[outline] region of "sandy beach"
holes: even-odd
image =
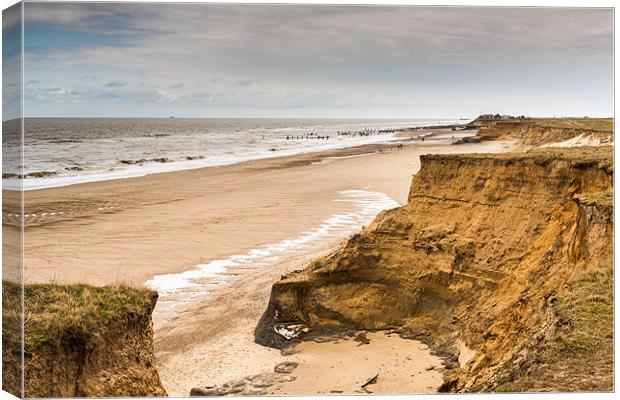
[[[144,177],[82,184],[58,188],[29,191],[25,193],[26,231],[25,240],[25,282],[45,281],[78,282],[99,285],[113,283],[141,284],[154,275],[182,271],[209,260],[240,253],[259,246],[292,237],[345,208],[344,204],[333,201],[339,191],[357,189],[384,193],[401,204],[406,200],[411,177],[419,167],[419,154],[439,152],[491,152],[506,149],[505,144],[495,143],[460,145],[432,145],[417,143],[400,149],[374,145],[289,157],[260,160],[227,166],[149,175]]]
[[[361,396],[469,393],[613,392],[615,388],[614,281],[615,53],[614,4],[534,7],[473,5],[364,4],[97,2],[24,1],[4,8],[2,179],[3,186],[2,389],[18,398],[134,398],[242,396]]]
[[[354,206],[340,197],[349,190],[380,194],[393,201],[393,206],[405,203],[411,178],[419,168],[419,154],[435,153],[498,152],[510,150],[514,143],[501,141],[462,145],[436,144],[414,140],[402,146],[371,145],[311,154],[254,161],[229,166],[156,174],[137,178],[84,184],[25,192],[26,201],[25,282],[82,282],[97,285],[120,283],[142,285],[156,275],[179,273],[210,261],[247,253],[266,245],[286,241],[318,226],[332,216],[350,212]],[[363,370],[346,382],[326,379],[332,375],[328,362],[360,364],[354,359],[312,356],[324,352],[347,355],[352,345],[347,339],[331,342],[328,350],[323,343],[304,343],[299,354],[283,356],[279,351],[254,344],[253,330],[267,303],[271,284],[287,271],[303,268],[314,258],[331,250],[343,239],[342,232],[336,230],[300,250],[280,254],[270,262],[220,274],[217,279],[203,281],[209,290],[197,297],[179,295],[161,296],[154,314],[155,342],[161,379],[170,395],[185,396],[192,387],[222,384],[258,374],[273,372],[274,365],[292,359],[300,363],[287,381],[262,387],[259,391],[272,394],[353,393],[370,370],[389,370],[395,385],[411,367],[397,354],[418,354],[411,363],[425,366],[406,392],[415,393],[433,391],[441,384],[440,363],[420,342],[409,341],[417,350],[407,350],[401,345],[395,345],[396,353],[389,356],[381,350],[391,341],[405,340],[397,337],[369,336],[370,345],[359,347],[357,355],[364,354]],[[375,393],[395,393],[395,387],[387,380],[373,388]],[[307,378],[322,371],[326,375],[322,385]]]

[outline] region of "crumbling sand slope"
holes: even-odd
[[[570,297],[571,284],[589,273],[610,270],[612,263],[612,164],[610,147],[565,150],[551,149],[496,155],[423,155],[421,171],[413,178],[407,206],[382,212],[372,224],[355,235],[329,256],[315,261],[305,270],[290,274],[274,284],[269,305],[256,331],[257,341],[269,345],[282,343],[275,330],[284,331],[292,325],[299,333],[301,325],[315,331],[326,328],[380,329],[397,326],[431,336],[434,346],[450,347],[455,357],[464,344],[476,353],[469,359],[461,358],[463,365],[447,377],[443,389],[453,391],[479,391],[510,390],[508,384],[536,370],[535,366],[552,358],[539,358],[540,351],[555,342],[561,332],[572,329],[570,321],[560,319],[559,300]],[[569,387],[573,390],[610,390],[611,379],[602,379],[600,385]],[[603,363],[599,373],[612,378],[611,363]],[[602,356],[612,358],[611,342],[605,342]],[[535,379],[518,390],[540,389]],[[593,318],[594,323],[609,324],[612,318]],[[558,390],[566,389],[560,381],[554,388]]]
[[[158,296],[154,291],[121,286],[107,287],[94,287],[82,285],[33,284],[24,287],[25,314],[24,367],[24,397],[99,397],[162,396],[167,395],[160,382],[156,368],[153,347],[151,314]],[[20,308],[15,303],[20,301],[19,288],[16,284],[4,280],[3,287],[3,389],[19,397],[21,391],[19,362],[20,358],[20,338],[19,319],[8,310]]]
[[[517,139],[524,145],[570,147],[577,147],[585,145],[596,146],[613,144],[613,118],[522,118],[520,119],[505,119],[495,120],[489,119],[472,121],[471,126],[480,128],[476,136],[481,140],[508,139]]]

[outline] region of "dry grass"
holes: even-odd
[[[592,130],[595,131],[608,132],[613,130],[613,118],[524,118],[526,119],[496,120],[497,127],[508,126],[522,125],[537,126],[543,128],[574,129]]]
[[[595,147],[561,148],[538,148],[523,152],[513,152],[494,154],[479,153],[465,154],[431,154],[422,156],[423,159],[453,159],[465,161],[469,160],[486,159],[491,160],[524,161],[531,160],[543,164],[556,160],[563,160],[570,161],[576,166],[597,166],[609,171],[613,171],[613,148],[610,146],[599,146]]]
[[[137,320],[150,316],[157,293],[147,289],[138,289],[120,285],[104,287],[94,287],[86,285],[32,284],[24,286],[25,311],[24,315],[25,325],[25,335],[24,348],[26,353],[34,351],[43,344],[60,345],[75,343],[83,343],[90,337],[98,332],[100,328],[113,321],[121,319],[130,319]],[[10,348],[19,347],[19,319],[10,311],[19,310],[20,287],[14,283],[3,280],[3,323],[4,329],[3,344]]]
[[[581,203],[587,205],[600,206],[605,207],[609,207],[607,208],[613,207],[613,191],[605,191],[607,192],[590,193],[582,194],[575,197]]]
[[[541,351],[535,366],[525,375],[519,376],[513,381],[500,387],[500,391],[514,392],[533,391],[613,391],[613,267],[607,268],[583,274],[578,278],[569,283],[567,293],[556,300],[554,307],[558,320],[558,331],[554,341]]]
[[[601,131],[613,131],[613,118],[542,118],[540,119],[532,119],[524,120],[524,122],[528,122],[542,127],[559,128],[587,129]]]

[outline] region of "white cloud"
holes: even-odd
[[[613,13],[603,9],[523,9],[473,8],[293,6],[193,4],[156,4],[28,3],[26,7],[27,24],[115,37],[111,40],[40,53],[27,54],[27,71],[37,71],[37,80],[51,82],[64,72],[62,86],[82,91],[80,102],[133,103],[138,101],[190,107],[262,108],[271,110],[332,109],[358,109],[372,107],[380,114],[418,112],[410,107],[422,108],[425,101],[451,105],[456,97],[477,105],[462,105],[463,110],[494,106],[488,99],[502,90],[504,103],[520,109],[514,112],[528,113],[528,103],[515,100],[535,95],[546,99],[547,107],[564,107],[585,97],[590,98],[593,109],[612,110]],[[88,71],[94,79],[87,79],[79,72],[72,79],[66,71]],[[101,88],[83,86],[94,81],[108,82]],[[442,112],[461,112],[447,107]]]
[[[110,88],[122,87],[126,86],[128,84],[126,80],[123,80],[119,81],[112,81],[107,83],[102,86]]]
[[[157,93],[157,101],[160,102],[166,102],[175,99],[175,96],[164,90],[158,90]]]

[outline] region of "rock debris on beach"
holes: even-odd
[[[290,373],[298,366],[298,363],[294,362],[281,362],[283,363],[277,364],[274,368],[274,372],[279,373],[289,374]]]
[[[289,374],[299,365],[294,362],[283,362],[276,365],[273,373],[264,373],[245,377],[241,379],[228,382],[220,386],[216,386],[206,385],[202,387],[192,388],[190,392],[190,396],[215,396],[238,395],[263,395],[268,394],[268,388],[278,384],[294,381],[296,377]]]

